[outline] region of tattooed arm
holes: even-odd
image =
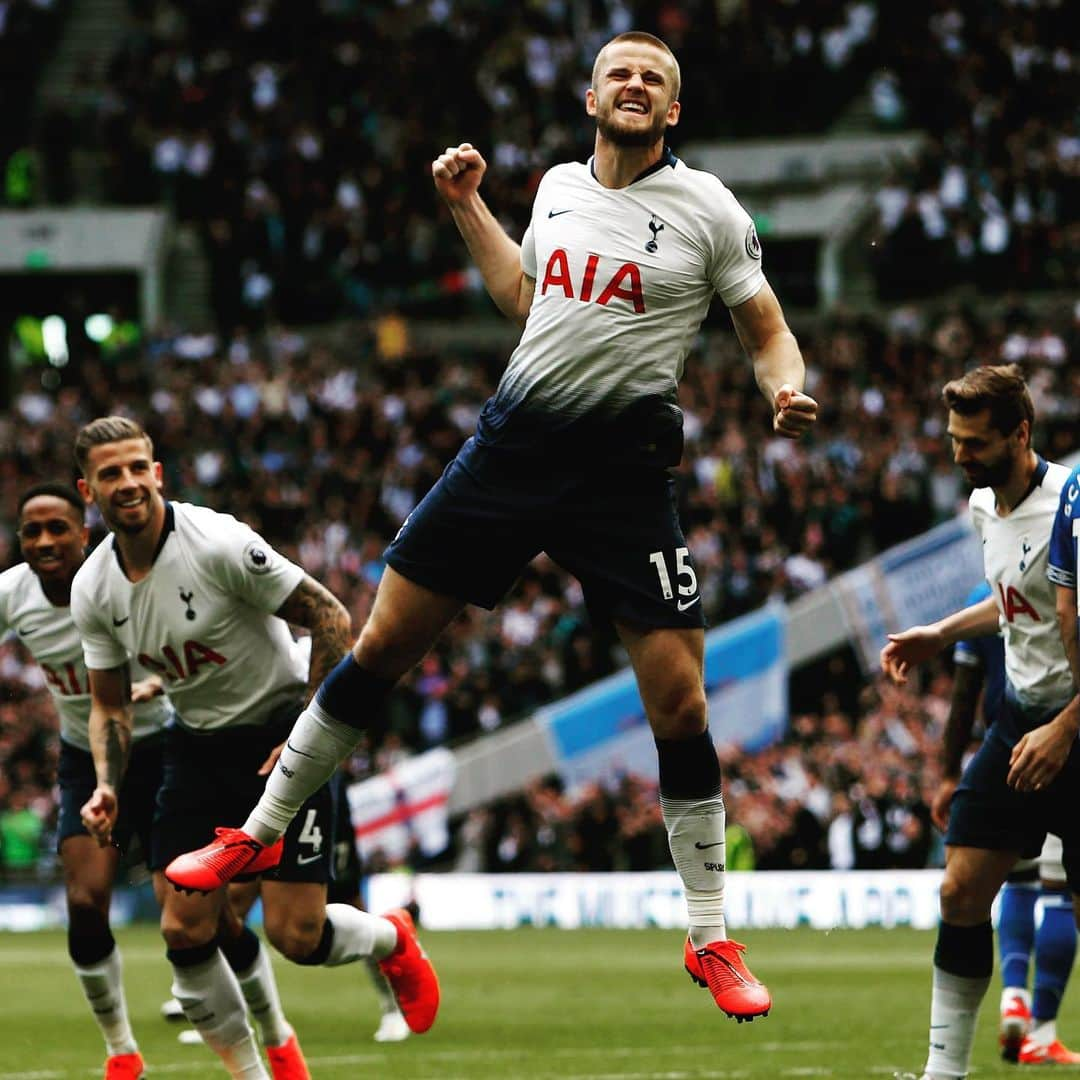
[[[104,847],[109,844],[118,813],[118,791],[127,767],[131,746],[133,721],[130,672],[128,664],[113,669],[88,671],[92,701],[89,722],[89,736],[97,780],[95,791],[81,809],[82,822],[87,829]]]
[[[312,638],[312,648],[309,672],[308,699],[312,697],[326,676],[352,645],[351,619],[344,605],[322,585],[306,574],[303,580],[274,614],[290,623],[308,629]]]

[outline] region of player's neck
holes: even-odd
[[[594,149],[593,172],[600,185],[609,189],[618,189],[627,187],[643,172],[661,160],[664,150],[664,142],[662,138],[651,146],[631,147],[615,145],[597,132]]]
[[[997,513],[1002,516],[1007,516],[1029,493],[1038,464],[1038,457],[1033,449],[1029,448],[1004,486],[994,488]]]
[[[51,605],[58,607],[69,607],[73,576],[61,581],[46,581],[39,577],[39,583],[46,598]]]
[[[158,549],[165,523],[165,499],[159,498],[154,502],[150,520],[145,528],[134,534],[118,532],[114,533],[116,545],[120,553],[125,574],[133,583],[139,581],[147,576],[152,568]]]

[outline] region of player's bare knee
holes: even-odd
[[[324,917],[314,916],[290,917],[275,921],[266,921],[265,926],[267,936],[274,948],[290,961],[303,964],[318,947],[322,938]]]
[[[205,945],[214,939],[217,933],[218,925],[216,913],[211,911],[204,912],[180,911],[166,909],[162,914],[160,927],[163,939],[169,949],[174,950],[197,948]]]
[[[984,921],[989,918],[991,900],[984,898],[976,883],[965,880],[961,875],[951,874],[947,871],[940,888],[940,910],[943,921],[957,925],[973,925]]]
[[[94,917],[103,918],[107,923],[110,903],[110,891],[84,882],[69,880],[66,889],[69,916],[86,919]]]
[[[695,689],[673,695],[659,707],[653,710],[649,718],[654,735],[658,738],[669,739],[688,739],[701,734],[706,728],[706,700],[703,693]]]

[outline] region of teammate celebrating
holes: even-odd
[[[175,861],[166,871],[171,881],[204,889],[262,862],[310,793],[327,780],[396,682],[422,657],[465,602],[493,608],[530,558],[543,550],[582,581],[593,616],[613,621],[628,652],[658,749],[661,802],[673,858],[685,886],[690,923],[684,965],[724,1012],[743,1021],[769,1012],[771,996],[743,963],[743,946],[727,938],[724,919],[725,817],[718,760],[708,732],[703,674],[703,617],[694,562],[678,522],[668,468],[680,462],[683,437],[676,389],[687,353],[715,293],[730,310],[737,334],[752,359],[758,385],[773,408],[775,433],[797,438],[816,421],[817,404],[802,392],[805,364],[761,267],[761,248],[750,216],[716,177],[688,168],[665,144],[665,131],[679,121],[680,68],[668,47],[652,35],[629,32],[605,44],[596,59],[584,107],[596,121],[595,153],[588,162],[557,165],[542,178],[521,247],[508,238],[478,193],[486,161],[469,143],[449,148],[432,163],[433,177],[498,307],[525,329],[495,394],[482,410],[477,430],[392,542],[372,611],[353,650],[335,668],[299,719],[264,794],[239,833]]]
[[[88,731],[90,693],[80,640],[69,609],[72,580],[83,561],[88,536],[81,497],[67,485],[47,483],[30,488],[18,501],[18,537],[25,561],[0,574],[0,637],[13,629],[42,669],[60,720],[61,747],[58,774],[60,805],[57,842],[64,873],[68,916],[68,950],[78,979],[106,1044],[105,1080],[138,1080],[145,1067],[130,1025],[123,988],[121,955],[109,925],[111,894],[120,855],[137,835],[145,853],[150,850],[155,795],[160,782],[164,725],[172,714],[167,700],[160,695],[160,682],[137,667],[134,674],[143,676],[133,687],[132,767],[122,789],[125,810],[116,823],[113,846],[99,847],[82,825],[78,811],[95,786]]]
[[[155,871],[193,843],[209,838],[215,821],[239,820],[262,786],[262,775],[300,708],[309,668],[287,625],[289,621],[312,631],[310,675],[317,685],[347,640],[350,619],[341,604],[326,590],[234,518],[199,507],[163,500],[161,467],[141,426],[123,417],[105,417],[82,427],[75,444],[83,498],[95,502],[114,534],[88,558],[72,585],[72,611],[82,639],[93,699],[89,728],[98,784],[82,811],[84,824],[104,843],[112,837],[130,742],[129,656],[161,675],[180,716],[166,737],[164,782],[158,795],[159,817],[151,866]],[[333,845],[333,807],[329,788],[317,785],[285,838],[248,868],[253,874],[280,864],[262,883],[265,927],[272,944],[297,963],[337,965],[374,955],[381,960],[409,1026],[423,1031],[433,1022],[438,1002],[438,984],[404,911],[382,919],[342,904],[326,905],[326,885]],[[188,896],[166,889],[161,926],[174,972],[174,991],[190,1021],[235,1077],[265,1077],[246,1017],[240,988],[216,948],[215,929],[223,894]],[[308,1075],[300,1060],[296,1076]]]
[[[1077,1056],[1062,1047],[1056,1035],[1056,1021],[1076,954],[1076,926],[1062,862],[1061,838],[1049,834],[1037,859],[1021,859],[1011,870],[999,895],[998,946],[1002,986],[998,1043],[1004,1060],[1022,1063],[1040,1063],[1048,1056],[1057,1063],[1068,1063]],[[932,813],[935,824],[947,833],[950,804],[960,779],[963,754],[972,733],[981,694],[984,728],[999,714],[1005,690],[1004,644],[999,634],[959,641],[954,648],[955,669],[951,706],[944,736],[944,777],[934,798]],[[985,580],[968,596],[967,605],[974,605],[992,595]],[[1032,955],[1035,967],[1033,992],[1027,988]],[[1036,917],[1036,907],[1041,907],[1041,918]]]
[[[967,1075],[978,1010],[989,983],[994,960],[990,912],[993,898],[1018,858],[1037,854],[1049,829],[1063,840],[1063,870],[1074,896],[1080,886],[1080,836],[1077,832],[1080,803],[1080,753],[1074,749],[1080,722],[1080,706],[1054,621],[1055,597],[1046,572],[1052,520],[1068,471],[1062,466],[1044,461],[1030,446],[1035,409],[1016,365],[977,367],[943,389],[955,459],[974,488],[970,501],[973,522],[982,539],[985,571],[993,596],[935,623],[891,635],[880,656],[883,669],[897,682],[905,681],[910,668],[963,638],[1003,631],[1007,682],[1002,707],[956,789],[949,817],[945,874],[941,888],[941,919],[934,963],[929,1055],[922,1080],[949,1080]],[[1052,1064],[1069,1054],[1054,1037],[1028,1059]]]

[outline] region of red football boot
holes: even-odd
[[[1060,1040],[1056,1039],[1048,1045],[1037,1044],[1029,1037],[1025,1037],[1019,1051],[1018,1060],[1019,1064],[1042,1065],[1080,1065],[1080,1054],[1067,1049]]]
[[[1015,1063],[1018,1061],[1021,1046],[1031,1026],[1031,1015],[1030,1010],[1022,995],[1015,992],[1003,1000],[999,1026],[999,1043],[1002,1059]]]
[[[419,943],[411,915],[403,909],[394,909],[382,916],[395,925],[398,933],[398,944],[390,955],[379,961],[379,967],[389,982],[408,1027],[415,1033],[425,1033],[433,1024],[439,1007],[440,993],[438,980],[434,968]]]
[[[273,1080],[312,1080],[308,1069],[295,1032],[285,1043],[277,1047],[267,1047],[266,1051]]]
[[[200,849],[177,856],[165,868],[165,878],[178,889],[208,893],[240,877],[247,878],[272,868],[279,863],[283,849],[283,839],[279,838],[273,845],[265,846],[239,828],[216,828],[214,841]]]
[[[746,947],[730,939],[711,943],[700,949],[695,949],[688,937],[684,951],[685,968],[695,983],[709,989],[718,1007],[729,1017],[737,1019],[740,1023],[744,1020],[751,1021],[758,1016],[767,1016],[771,1006],[771,998],[767,989],[749,971],[740,955]]]
[[[145,1074],[144,1060],[139,1052],[116,1055],[108,1057],[105,1063],[104,1080],[142,1080]]]

